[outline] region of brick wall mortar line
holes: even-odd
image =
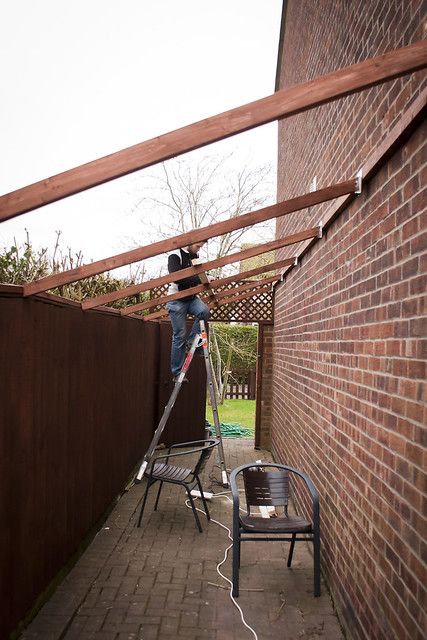
[[[410,548],[401,536],[393,529],[394,533],[405,546],[412,555],[416,557]],[[362,509],[349,495],[349,499],[353,506],[358,513],[360,511],[363,516],[364,514]],[[420,587],[424,589],[424,586],[418,578],[411,570],[406,567],[409,572]],[[378,497],[381,501],[386,507],[390,508],[391,505],[379,494],[375,492]],[[374,523],[373,528],[375,528],[380,538],[382,531],[376,527]],[[419,537],[420,537],[417,531],[408,523],[408,525],[415,533]],[[393,568],[393,564],[389,563],[391,568]],[[408,590],[410,592],[409,587]]]
[[[405,460],[399,454],[389,447],[388,447],[382,443],[380,443],[374,438],[373,438],[368,434],[360,429],[355,425],[349,422],[347,423],[356,431],[360,433],[369,440],[376,444],[380,444],[383,449],[387,450],[396,455],[399,459]],[[297,402],[293,402],[294,406],[298,408],[299,410],[303,410],[304,405],[298,404]],[[396,491],[392,488],[393,493],[401,499],[404,499],[403,496]],[[296,397],[288,392],[285,397],[289,400]],[[413,485],[402,477],[402,481],[404,484],[412,487]],[[382,427],[384,431],[396,435],[394,431],[390,430],[385,427]],[[360,464],[364,466],[369,473],[371,473],[370,469],[362,462],[364,461],[359,460]],[[394,474],[396,471],[384,463],[382,461],[381,463],[383,466],[389,468]],[[375,456],[371,455],[370,452],[363,448],[369,455],[378,462]],[[422,472],[423,468],[413,463],[412,463],[414,467],[420,468]],[[328,420],[324,419],[325,424],[329,425]],[[308,412],[304,412],[308,419],[311,417],[306,413]],[[334,414],[343,420],[346,420],[337,414]],[[321,419],[320,412],[316,415]],[[401,438],[408,442],[412,442],[404,438]],[[358,415],[365,418],[362,413]],[[353,411],[354,414],[358,412]],[[328,458],[332,461],[334,459]],[[362,481],[363,479],[361,476],[360,478]],[[297,416],[297,412],[293,412],[296,414]]]
[[[340,388],[340,393],[350,398],[356,399],[361,403],[375,408],[379,408],[377,404],[359,398],[347,392]],[[320,382],[316,383],[326,388],[326,390],[330,389],[333,385],[327,385]],[[303,371],[311,371],[312,369],[299,365],[299,369]],[[393,410],[388,410],[386,412],[400,417],[402,415],[395,412]],[[397,397],[407,402],[409,398],[396,394],[396,398]],[[323,378],[333,379],[334,377],[324,373],[322,373]],[[373,389],[361,383],[357,385],[362,388],[366,388],[368,390]],[[418,421],[411,419],[411,421],[422,426],[425,424],[421,421]],[[424,404],[420,401],[416,401],[410,400],[408,401],[414,402],[417,404]],[[312,390],[307,386],[306,391],[311,392]],[[374,391],[378,392],[375,388]],[[353,370],[350,367],[349,370]]]

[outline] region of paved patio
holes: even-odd
[[[201,515],[202,535],[196,528],[191,510],[185,507],[183,488],[165,485],[157,512],[152,511],[156,490],[152,489],[140,530],[135,526],[145,483],[132,487],[121,499],[95,538],[74,567],[21,636],[24,640],[146,640],[176,638],[191,640],[243,640],[255,637],[241,622],[239,613],[230,600],[227,583],[216,573],[216,566],[223,558],[225,549],[230,543],[226,531]],[[321,598],[313,598],[312,556],[304,542],[296,544],[292,569],[287,569],[284,558],[287,551],[285,543],[260,543],[246,542],[242,547],[240,594],[238,600],[248,624],[254,628],[260,640],[342,640],[343,636],[323,580]],[[256,459],[271,460],[270,453],[253,450],[253,440],[224,439],[227,468],[231,468]],[[226,497],[216,497],[210,503],[211,517],[231,527],[232,505]],[[204,472],[204,490],[223,491],[211,478],[221,477],[213,454],[211,466]],[[231,552],[221,571],[231,578]]]

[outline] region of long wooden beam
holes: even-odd
[[[302,84],[280,90],[274,94],[122,150],[43,180],[0,197],[0,220],[5,220],[79,192],[214,142],[278,119],[290,116],[417,70],[427,66],[427,41],[421,41],[408,46],[339,70]]]
[[[99,296],[82,302],[82,309],[86,310],[110,303],[115,300],[127,297],[171,282],[175,282],[190,276],[197,275],[204,270],[209,271],[218,268],[265,253],[276,250],[283,247],[317,237],[319,231],[319,227],[313,227],[282,238],[281,238],[215,259],[199,266],[191,267],[144,282],[127,287],[123,289]]]
[[[180,300],[183,298],[200,293],[206,292],[206,285],[199,284],[194,287],[155,298],[151,298],[145,302],[139,304],[131,305],[119,311],[122,316],[127,316],[138,311],[142,311],[163,305],[174,300]],[[225,278],[221,278],[209,281],[209,287],[212,292],[212,303],[215,303],[215,299],[223,297],[223,292],[213,292],[213,289],[216,289],[231,282],[236,283],[246,279],[248,277],[247,273],[254,275],[253,270],[258,274],[263,272],[259,268],[246,272],[244,271]],[[274,264],[279,268],[284,266],[288,266],[295,262],[295,258],[290,259],[288,258],[285,260],[280,260],[275,263],[268,265],[262,267],[264,271],[271,271]],[[267,278],[263,278],[262,282],[271,282],[278,279],[277,275]],[[258,281],[253,279],[252,286]],[[229,295],[230,291],[226,293]]]
[[[271,284],[280,280],[281,276],[276,274],[267,278],[256,280],[236,286],[233,290],[229,290],[218,292],[216,295],[217,300],[224,298],[229,298],[239,294],[245,291],[251,290],[261,286]]]
[[[105,259],[52,275],[24,285],[24,296],[35,294],[109,270],[171,251],[221,235],[297,211],[331,200],[350,193],[354,193],[357,187],[356,180],[352,179],[312,192],[230,219],[187,232],[176,236]]]
[[[288,258],[276,262],[241,272],[222,278],[210,281],[210,288],[217,288],[233,282],[238,282],[247,278],[263,273],[290,266],[295,262],[295,258]],[[152,308],[156,306],[165,304],[170,301],[174,300],[178,300],[189,295],[201,293],[205,290],[205,285],[202,284],[173,294],[164,295],[157,298],[152,298],[145,302],[132,305],[120,310],[121,315],[129,315],[133,313]]]
[[[179,291],[173,294],[166,294],[157,298],[151,298],[145,302],[127,306],[127,307],[120,310],[120,314],[125,316],[161,305],[174,300],[178,300],[189,296],[201,293],[207,289],[206,284],[200,284],[185,290]]]
[[[287,258],[271,263],[262,265],[258,267],[237,273],[211,282],[212,286],[215,288],[234,282],[238,282],[266,272],[273,271],[295,263],[295,257]]]
[[[168,312],[164,309],[161,310],[145,316],[139,316],[138,316],[141,320],[141,317],[144,321],[149,320],[155,320],[160,319],[166,316],[168,316]]]
[[[272,288],[271,284],[266,286],[257,288],[246,293],[242,293],[235,296],[231,296],[227,298],[223,299],[219,301],[217,306],[219,307],[241,300],[260,294],[258,293],[271,292]]]

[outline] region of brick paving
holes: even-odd
[[[145,487],[144,483],[132,487],[120,500],[84,554],[21,636],[22,640],[152,640],[176,638],[190,640],[245,640],[255,636],[241,624],[239,613],[229,598],[229,590],[212,585],[227,585],[215,570],[230,542],[226,531],[200,514],[203,533],[198,533],[191,510],[184,503],[185,492],[180,486],[164,485],[157,513],[152,510],[157,487],[151,489],[141,528],[136,527],[139,506]],[[312,557],[306,543],[296,543],[292,569],[286,567],[287,544],[283,543],[259,543],[247,542],[242,545],[239,603],[247,621],[255,630],[260,640],[344,640],[323,580],[321,598],[313,598]],[[231,468],[256,459],[271,460],[270,453],[254,450],[252,440],[224,439],[227,468]],[[231,527],[232,505],[225,497],[218,497],[209,502],[211,517]],[[220,476],[214,455],[204,477],[203,489],[218,492],[224,490],[211,480]],[[231,578],[231,552],[221,570]]]

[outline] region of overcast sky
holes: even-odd
[[[2,95],[0,102],[0,194],[5,193],[142,141],[271,94],[274,90],[282,0],[121,0],[15,0],[0,3],[0,64]],[[9,245],[15,236],[20,243],[24,240],[27,227],[35,246],[53,246],[56,230],[62,230],[62,246],[83,251],[86,262],[124,251],[129,237],[141,231],[141,221],[131,214],[138,174],[133,174],[0,224],[0,246]],[[257,165],[276,162],[276,123],[210,146],[209,152],[220,154],[233,150],[237,159]]]

